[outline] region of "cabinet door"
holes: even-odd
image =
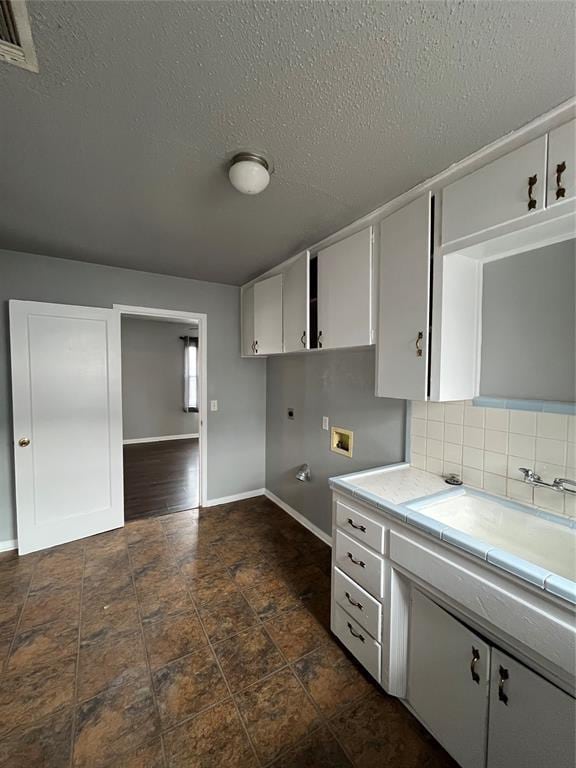
[[[533,212],[544,208],[546,183],[546,136],[542,136],[447,186],[442,193],[442,244],[448,243],[528,215]],[[530,178],[537,177],[529,195]]]
[[[283,352],[282,337],[282,275],[276,275],[254,284],[254,327],[255,345],[254,349],[256,354],[269,354]]]
[[[318,252],[318,347],[327,349],[368,345],[373,344],[372,333],[372,229],[367,228],[323,250]]]
[[[284,352],[291,352],[309,348],[309,254],[305,253],[292,263],[284,273],[283,282]]]
[[[501,651],[494,649],[492,653],[490,703],[490,724],[488,740],[488,768],[574,768],[576,757],[575,729],[576,717],[575,699],[565,693]]]
[[[572,120],[550,132],[548,147],[548,179],[547,202],[548,207],[565,200],[574,199],[576,195],[576,120]]]
[[[377,351],[377,369],[376,396],[422,400],[427,398],[429,305],[431,246],[431,194],[428,193],[381,221],[379,243],[380,258],[379,267],[379,317]]]
[[[254,350],[254,286],[242,289],[241,297],[242,331],[242,356],[254,356]]]
[[[463,768],[484,768],[487,738],[490,649],[481,639],[449,614],[416,590],[413,590],[409,634],[408,701],[428,729]]]

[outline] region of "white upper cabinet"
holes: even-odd
[[[242,287],[241,298],[241,352],[243,356],[251,356],[255,355],[254,348],[254,342],[255,338],[254,331],[254,286]]]
[[[574,768],[576,749],[576,703],[573,698],[501,651],[494,648],[492,652],[492,664],[490,694],[490,720],[487,768]]]
[[[496,226],[527,216],[545,207],[546,182],[546,160],[547,136],[542,136],[532,141],[445,187],[442,193],[442,241],[444,245],[484,231]]]
[[[429,333],[430,262],[431,252],[431,194],[427,193],[385,219],[380,223],[379,250],[379,308],[376,389],[376,396],[424,400],[427,396]]]
[[[281,273],[268,278],[254,284],[254,345],[253,350],[255,354],[271,354],[283,352],[282,283],[283,279]]]
[[[284,352],[291,352],[298,351],[309,348],[309,256],[307,252],[299,257],[286,268],[283,274],[283,317],[284,339]]]
[[[548,207],[576,197],[576,120],[573,120],[551,131],[549,135],[548,154],[548,172],[547,203]]]
[[[373,343],[373,307],[372,292],[373,286],[372,229],[369,227],[318,252],[318,348],[328,349],[369,345]]]

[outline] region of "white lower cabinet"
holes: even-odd
[[[490,693],[490,719],[487,768],[573,768],[576,764],[576,700],[500,650],[493,649],[492,654]]]
[[[408,701],[428,729],[463,768],[484,768],[488,721],[490,646],[466,627],[418,591],[413,589],[410,619],[408,674]]]
[[[408,677],[408,702],[427,728],[463,768],[573,768],[576,763],[576,700],[519,662],[488,643],[450,614],[415,589],[412,593],[409,636]]]

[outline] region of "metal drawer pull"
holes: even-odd
[[[254,343],[254,351],[257,355],[258,351],[258,343],[257,339]]]
[[[347,556],[351,561],[351,562],[364,568],[366,567],[364,562],[360,560],[356,560],[350,552],[349,553],[348,551]]]
[[[349,603],[360,610],[363,610],[363,605],[359,602],[354,600],[349,593],[350,592],[345,592],[345,595]]]
[[[509,678],[509,673],[507,669],[500,665],[499,668],[498,696],[498,699],[506,705],[508,704],[508,696],[504,689],[505,683]]]
[[[537,183],[537,173],[528,178],[528,210],[530,211],[535,209],[537,205],[537,200],[533,196],[533,190]]]
[[[354,638],[358,639],[362,642],[364,643],[365,639],[363,635],[359,633],[356,632],[350,622],[347,622],[347,625],[350,632]]]
[[[476,670],[476,666],[480,658],[480,654],[478,649],[472,647],[472,659],[470,664],[470,668],[472,679],[475,683],[480,684],[480,677]]]
[[[320,331],[317,336],[317,344],[318,348],[322,348],[323,345],[321,340],[324,332]]]
[[[562,185],[562,175],[566,170],[566,164],[563,160],[563,162],[556,165],[556,183],[557,187],[556,192],[556,198],[557,200],[565,197],[566,189]]]
[[[306,347],[306,331],[305,329],[300,339],[301,343],[304,348]]]
[[[364,533],[366,532],[366,527],[362,525],[359,525],[355,524],[351,518],[348,518],[347,523],[352,527],[357,530],[359,530]]]

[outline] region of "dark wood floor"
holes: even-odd
[[[157,516],[199,507],[199,461],[198,438],[159,442],[124,445],[124,496],[126,521]]]

